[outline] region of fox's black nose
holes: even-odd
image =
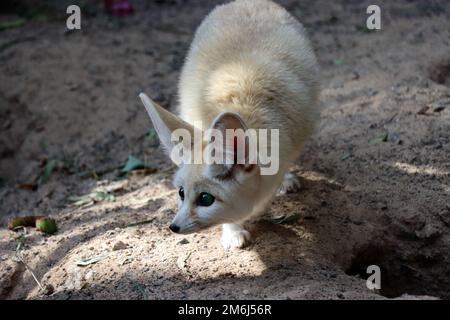
[[[169,227],[170,230],[175,233],[178,233],[180,229],[180,227],[172,223]]]

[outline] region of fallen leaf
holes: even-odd
[[[71,203],[76,206],[81,206],[91,202],[93,202],[93,201],[88,194],[84,196],[70,196],[65,200],[70,203]]]
[[[95,201],[99,201],[106,200],[112,202],[113,202],[117,199],[115,197],[112,193],[101,191],[97,191],[94,193],[90,195],[93,195],[92,198]]]
[[[283,216],[265,218],[264,220],[274,224],[292,224],[299,220],[301,216],[299,213],[295,213],[291,215],[281,215]]]
[[[21,26],[25,24],[26,23],[26,19],[14,19],[16,20],[4,21],[0,22],[0,30],[3,30],[11,28],[16,28]]]
[[[125,227],[131,227],[141,225],[148,224],[154,221],[156,219],[154,218],[151,219],[142,221],[130,224]]]
[[[42,218],[44,218],[44,216],[24,216],[20,217],[15,217],[9,220],[8,225],[9,230],[13,230],[19,227],[35,227],[36,225],[36,220]]]
[[[351,157],[351,154],[349,153],[344,154],[341,158],[341,160],[345,160]]]
[[[372,144],[377,144],[382,142],[386,142],[388,139],[388,133],[384,133],[374,138],[369,141],[369,144],[374,145]]]
[[[76,206],[80,206],[93,202],[99,202],[104,200],[108,201],[113,202],[116,200],[114,194],[108,192],[102,191],[98,191],[82,196],[70,196],[66,198],[66,201]]]
[[[39,184],[43,184],[47,183],[56,166],[56,160],[52,160],[48,161],[45,167],[44,171],[39,180]]]
[[[127,188],[129,183],[128,182],[127,180],[119,180],[121,181],[116,181],[112,182],[107,185],[102,187],[102,190],[103,188],[105,192],[109,192],[109,193],[113,192],[117,192],[122,191]]]
[[[86,266],[92,264],[94,264],[98,262],[107,258],[107,256],[94,256],[96,257],[84,258],[82,259],[77,262],[77,266]]]
[[[146,168],[145,167],[144,163],[132,155],[129,155],[126,163],[124,167],[121,169],[121,173],[125,174],[133,170]]]
[[[51,234],[57,231],[56,223],[54,219],[43,216],[24,216],[20,217],[16,217],[9,220],[8,225],[9,230],[16,230],[22,227],[36,227],[38,231],[41,231],[48,234]]]
[[[18,184],[17,183],[16,188],[23,190],[30,191],[36,191],[38,187],[39,186],[35,183],[25,183],[21,184]]]
[[[36,219],[36,226],[37,230],[41,231],[47,234],[52,234],[56,232],[57,230],[57,226],[55,220],[50,218],[38,218],[40,219]]]

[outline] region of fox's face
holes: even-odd
[[[230,169],[236,172],[225,172],[228,168],[211,168],[219,165],[198,165],[192,164],[181,166],[175,175],[174,184],[178,191],[178,211],[170,227],[171,230],[177,233],[190,233],[219,224],[235,222],[242,220],[248,216],[252,211],[257,199],[259,182],[259,177],[257,165],[252,166]],[[227,176],[223,176],[224,172]]]
[[[199,164],[180,163],[174,179],[174,184],[178,191],[177,195],[178,211],[170,226],[173,232],[185,234],[195,232],[219,224],[237,222],[244,219],[250,215],[260,199],[260,170],[257,164],[209,164],[205,163]],[[162,108],[152,101],[146,95],[142,94],[140,96],[149,114],[155,129],[164,147],[170,152],[175,147],[171,137],[172,132],[177,129],[185,129],[194,135],[194,128],[173,114]],[[235,113],[223,112],[213,122],[210,127],[224,132],[228,129],[246,129],[245,122]],[[235,153],[238,147],[232,144],[231,149],[225,150],[232,158],[236,158]]]

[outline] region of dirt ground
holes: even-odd
[[[305,24],[314,46],[324,74],[321,101],[325,107],[319,127],[294,168],[302,183],[301,192],[276,197],[266,216],[296,215],[299,219],[290,224],[275,224],[264,219],[248,224],[254,240],[246,249],[226,251],[221,248],[219,228],[185,236],[172,234],[167,227],[174,215],[176,192],[171,185],[172,167],[152,134],[150,121],[137,96],[143,90],[164,106],[173,110],[176,103],[177,78],[194,31],[204,16],[218,1],[132,1],[137,12],[132,16],[120,18],[107,16],[100,3],[83,11],[81,31],[66,32],[64,6],[58,19],[31,19],[21,27],[0,31],[0,299],[225,299],[229,298],[316,299],[450,298],[450,1],[380,1],[382,30],[375,32],[364,30],[368,1],[278,1]],[[56,234],[47,236],[30,227],[13,233],[5,227],[10,216],[31,214],[52,216],[60,227]],[[151,170],[141,170],[120,177],[117,168],[123,165],[130,154],[144,161]],[[365,286],[366,268],[373,263],[381,267],[381,290],[371,291]],[[68,203],[68,197],[85,195],[97,191],[108,192],[109,196],[82,203]],[[44,167],[54,159],[57,164],[46,184],[42,180]],[[44,288],[40,289],[33,279],[30,268]],[[14,18],[13,14],[2,14],[0,19]]]

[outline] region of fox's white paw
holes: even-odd
[[[296,175],[290,172],[285,174],[282,184],[279,189],[278,194],[282,194],[281,195],[289,193],[294,193],[299,191],[301,187],[300,181]]]
[[[222,244],[225,249],[242,248],[246,246],[250,241],[250,233],[237,224],[223,224],[223,230],[221,240]]]

